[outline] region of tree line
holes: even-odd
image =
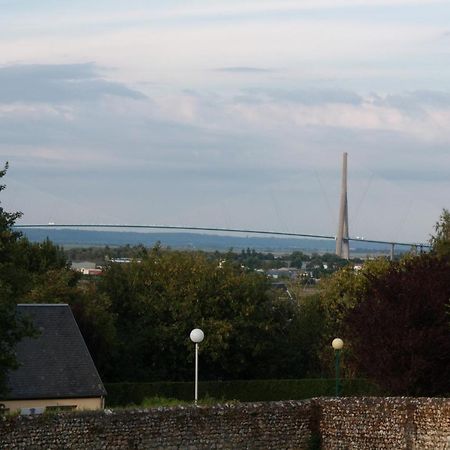
[[[330,253],[320,254],[315,252],[308,254],[301,251],[294,251],[289,254],[284,254],[274,255],[273,253],[259,252],[254,249],[247,248],[240,251],[236,251],[232,248],[225,252],[218,252],[196,251],[196,253],[205,255],[208,259],[217,260],[225,260],[232,261],[252,270],[259,269],[266,270],[287,267],[312,271],[317,278],[333,273],[349,263],[347,260]],[[136,246],[124,245],[126,246],[110,247],[112,246],[71,247],[63,250],[67,258],[70,262],[91,261],[102,266],[108,263],[111,259],[122,258],[130,258],[138,259],[147,249],[142,245],[134,245]],[[363,261],[359,258],[352,258],[353,263],[359,263]]]

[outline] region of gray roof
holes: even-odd
[[[70,398],[87,397],[97,397],[106,395],[105,389],[69,306],[65,304],[25,304],[17,306],[17,313],[29,317],[40,334],[37,338],[25,338],[16,346],[17,360],[21,366],[8,374],[8,399]]]

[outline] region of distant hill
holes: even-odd
[[[209,251],[213,250],[226,251],[230,249],[237,250],[251,248],[259,251],[274,252],[290,252],[294,251],[319,252],[335,252],[335,242],[331,240],[296,238],[283,238],[275,237],[219,235],[213,234],[182,232],[144,232],[102,231],[71,229],[27,229],[21,230],[30,241],[39,242],[48,238],[56,244],[66,247],[73,246],[118,246],[143,244],[148,247],[160,242],[162,246],[178,249],[195,249]],[[351,245],[351,252],[364,254],[375,252],[386,253],[390,250],[387,245],[359,242]]]

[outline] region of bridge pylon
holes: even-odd
[[[349,237],[348,214],[347,184],[347,152],[343,152],[342,169],[341,190],[340,199],[340,205],[338,223],[338,230],[336,238],[336,255],[342,258],[349,259],[350,254],[349,249]]]

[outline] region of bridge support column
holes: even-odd
[[[347,152],[343,153],[342,172],[341,190],[340,203],[340,207],[338,223],[338,230],[336,238],[336,255],[342,258],[349,259],[349,238],[348,215],[347,185]]]
[[[390,256],[390,260],[392,261],[394,260],[395,250],[395,243],[391,243]]]

